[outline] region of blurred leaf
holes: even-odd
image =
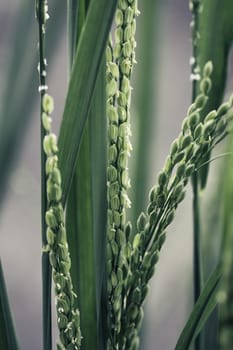
[[[136,222],[138,216],[145,208],[147,201],[147,195],[149,191],[149,186],[148,181],[150,170],[150,157],[151,151],[156,134],[155,89],[156,82],[155,81],[158,59],[158,46],[159,48],[158,33],[159,28],[158,13],[159,5],[157,0],[148,0],[140,3],[140,15],[137,21],[137,42],[136,59],[138,63],[135,67],[133,74],[134,78],[133,87],[132,120],[133,134],[135,138],[133,146],[134,150],[132,156],[133,162],[132,183],[132,191],[133,215],[132,222]],[[153,148],[153,154],[156,158],[156,152]]]
[[[221,276],[221,271],[219,265],[211,275],[204,288],[183,330],[180,336],[176,345],[175,350],[188,350],[191,345],[198,335],[203,328],[206,322],[210,315],[213,311],[217,304],[216,296],[218,289],[219,283]]]
[[[0,349],[5,350],[17,350],[19,349],[14,327],[9,304],[6,288],[3,272],[2,268],[1,259],[0,262]]]
[[[132,201],[132,208],[129,212],[131,222],[135,224],[140,213],[145,210],[147,202],[150,187],[149,180],[151,168],[151,156],[153,151],[153,160],[156,164],[157,151],[154,146],[154,142],[157,136],[157,132],[156,128],[158,120],[156,95],[159,79],[158,74],[158,68],[160,57],[160,43],[159,39],[160,35],[160,21],[159,17],[160,1],[156,0],[148,0],[139,2],[139,9],[141,13],[137,20],[137,24],[136,39],[137,43],[136,54],[136,63],[133,73],[133,83],[131,116],[132,126],[132,136],[133,150],[131,160],[130,169],[132,186],[129,195]],[[145,349],[147,341],[147,323],[149,323],[149,316],[145,314],[140,333],[140,349]]]
[[[214,69],[212,76],[212,88],[209,95],[209,99],[206,107],[202,114],[203,118],[209,111],[217,108],[221,102],[224,92],[225,87],[229,53],[231,44],[233,39],[233,24],[232,20],[233,16],[233,4],[232,0],[205,0],[201,6],[202,10],[199,16],[199,33],[200,37],[197,43],[197,47],[198,63],[201,69],[208,60],[213,61]],[[205,188],[209,166],[207,165],[201,169],[201,182],[202,188]],[[203,161],[209,160],[207,158]]]
[[[0,116],[0,166],[1,170],[0,177],[0,182],[1,202],[6,189],[6,185],[11,168],[17,151],[23,139],[33,113],[33,107],[38,96],[39,98],[38,90],[39,82],[37,68],[38,63],[37,40],[35,21],[35,14],[34,1],[28,0],[24,0],[20,6],[15,19],[15,29],[11,41],[12,52],[10,56],[9,69],[5,77],[4,97],[1,105]],[[47,40],[49,44],[47,58],[51,65],[54,56],[56,52],[56,47],[59,43],[59,39],[65,23],[64,19],[65,3],[53,0],[50,11],[51,18],[48,23],[48,31]]]
[[[221,253],[222,272],[223,276],[219,292],[220,308],[219,337],[219,350],[226,350],[232,348],[233,340],[233,327],[232,323],[233,315],[233,259],[232,251],[233,247],[233,218],[232,214],[233,208],[233,184],[232,180],[233,164],[233,157],[231,156],[226,159],[224,166],[223,181],[224,190],[223,193],[223,215],[222,219],[223,223],[223,237]],[[228,150],[232,153],[233,145],[233,136],[231,133],[228,145]]]

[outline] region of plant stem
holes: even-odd
[[[199,208],[200,204],[199,197],[198,178],[198,174],[195,173],[193,176],[193,221],[194,243],[193,251],[194,269],[194,298],[195,304],[202,291],[203,281],[202,261],[201,256],[201,236],[200,217]]]
[[[43,350],[51,350],[52,348],[51,309],[51,267],[49,261],[49,257],[48,252],[43,251],[42,256],[42,292],[43,314]],[[43,140],[45,135],[45,131],[42,124],[42,118],[40,118],[41,123],[40,126],[41,159],[41,215],[42,237],[42,244],[44,247],[47,243],[46,236],[46,230],[45,215],[47,208],[46,182],[45,169],[45,162],[46,158],[43,149]],[[46,80],[44,73],[46,64],[44,50],[45,46],[45,34],[43,30],[44,20],[44,0],[38,0],[37,5],[37,16],[39,24],[39,71],[40,87],[45,86]],[[41,115],[42,113],[42,100],[45,93],[45,89],[41,89]]]

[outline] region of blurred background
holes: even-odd
[[[1,0],[0,5],[0,114],[1,176],[0,193],[1,199],[0,228],[0,254],[2,261],[17,332],[22,350],[38,350],[42,348],[41,279],[40,187],[40,150],[38,74],[37,69],[38,60],[37,45],[37,24],[35,19],[34,2],[23,0]],[[154,8],[150,15],[152,22],[150,33],[145,37],[143,30],[147,16],[143,11],[143,1],[139,0],[140,16],[138,20],[138,42],[137,65],[134,70],[134,88],[132,98],[132,128],[137,134],[137,105],[134,99],[141,91],[138,87],[140,66],[147,57],[147,50],[151,45],[153,69],[150,84],[144,86],[151,98],[154,118],[149,130],[147,141],[150,152],[142,156],[142,170],[145,158],[151,167],[145,184],[148,190],[154,184],[158,170],[162,167],[172,141],[179,133],[181,122],[191,101],[191,88],[189,60],[191,55],[191,45],[189,24],[191,19],[187,0],[176,0],[152,1]],[[145,308],[146,315],[142,333],[142,349],[151,350],[172,350],[174,347],[192,306],[192,194],[189,189],[185,200],[178,210],[174,224],[169,228],[168,237],[161,254],[160,259]],[[54,124],[57,132],[63,109],[68,79],[68,66],[66,32],[66,2],[61,2],[55,8],[55,1],[51,1],[50,17],[48,31],[48,82],[50,94],[54,95],[55,103]],[[216,176],[211,176],[209,188],[217,187]],[[208,212],[208,195],[205,206]],[[215,251],[214,242],[209,248]],[[218,168],[210,172],[216,174]],[[136,181],[133,177],[132,189]],[[136,140],[132,147],[137,148]],[[15,132],[11,133],[13,124]]]

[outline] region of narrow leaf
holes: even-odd
[[[180,336],[176,345],[175,350],[188,350],[191,345],[198,335],[203,328],[206,322],[217,304],[216,294],[217,294],[219,282],[221,278],[221,271],[219,265],[211,275],[204,288],[183,330]]]
[[[81,141],[76,168],[67,202],[67,220],[68,238],[72,262],[71,273],[75,289],[78,295],[77,303],[80,310],[81,320],[81,330],[83,338],[81,346],[82,350],[94,350],[101,347],[103,342],[100,338],[101,329],[99,320],[100,316],[100,295],[102,286],[104,257],[105,247],[103,240],[105,233],[105,219],[106,214],[103,201],[106,200],[106,194],[104,190],[106,186],[106,163],[103,154],[106,141],[105,96],[105,67],[102,63],[101,73],[98,78],[95,89],[90,112]],[[70,45],[71,67],[73,64],[74,50],[77,44],[80,40],[80,34],[85,28],[84,24],[89,5],[89,0],[82,0],[78,1],[72,0],[71,3],[77,12],[69,13]],[[79,106],[79,100],[75,101]]]
[[[101,306],[101,296],[105,286],[104,279],[105,250],[106,244],[105,239],[106,233],[107,192],[106,183],[107,185],[106,172],[106,122],[106,76],[105,59],[103,59],[99,76],[97,81],[89,119],[90,117],[90,147],[91,153],[90,158],[92,169],[91,175],[93,199],[93,229],[95,252],[95,263],[96,285],[97,314],[98,332],[98,349],[102,349],[104,341],[104,333],[102,330],[102,323],[105,318],[103,315],[103,309]]]
[[[82,350],[95,350],[97,347],[97,325],[96,302],[95,275],[94,250],[92,210],[92,194],[90,160],[90,134],[87,126],[84,133],[78,161],[77,170],[73,179],[72,188],[67,205],[67,223],[68,241],[70,249],[71,259],[72,263],[71,272],[74,288],[78,295],[77,302],[80,310],[81,324],[81,330],[83,338],[82,343]]]
[[[0,349],[9,350],[17,350],[19,349],[12,318],[7,293],[1,261],[0,259]]]
[[[77,157],[83,131],[90,107],[96,81],[99,70],[101,60],[104,53],[107,40],[115,10],[117,2],[116,0],[101,0],[99,1],[92,1],[89,8],[86,21],[82,31],[74,61],[62,122],[60,132],[59,142],[60,156],[60,165],[63,182],[63,203],[65,203],[69,190],[71,184],[71,180],[74,174]]]
[[[133,95],[133,107],[132,120],[133,134],[137,135],[133,145],[134,151],[132,155],[134,169],[132,179],[132,191],[133,215],[132,222],[136,222],[141,211],[145,210],[147,199],[147,194],[149,190],[148,186],[148,177],[150,166],[150,154],[152,150],[152,143],[149,141],[156,137],[155,89],[156,82],[154,77],[156,76],[155,72],[157,68],[159,39],[158,41],[158,17],[159,3],[155,0],[149,0],[141,3],[140,8],[141,15],[138,17],[137,30],[138,35],[136,57],[138,63],[133,75],[135,77]],[[153,159],[157,155],[153,153]]]
[[[233,28],[232,24],[233,12],[233,2],[230,0],[206,0],[201,6],[201,10],[199,16],[199,24],[197,46],[198,63],[201,70],[205,63],[210,60],[213,62],[214,69],[212,77],[212,88],[210,92],[209,99],[206,107],[203,111],[203,117],[211,110],[216,109],[219,105],[221,103],[225,88],[228,58],[231,45],[233,38]],[[205,187],[209,167],[207,165],[201,169],[201,183],[202,187]],[[209,160],[207,157],[205,161]]]
[[[223,276],[219,293],[220,310],[219,335],[219,350],[226,350],[232,348],[233,336],[232,318],[233,316],[233,286],[232,282],[233,276],[233,257],[232,253],[233,241],[233,230],[232,232],[233,218],[232,214],[233,206],[233,185],[232,181],[233,161],[233,156],[228,157],[224,165],[223,182],[224,186],[223,197],[223,215],[222,219],[223,225],[223,239],[221,252],[222,272]],[[233,146],[233,136],[231,133],[227,148],[232,152]]]

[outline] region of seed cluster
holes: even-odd
[[[187,115],[183,122],[181,132],[177,139],[172,143],[169,156],[167,158],[163,168],[158,175],[157,184],[150,192],[149,199],[149,203],[146,213],[141,213],[137,221],[137,233],[133,234],[129,224],[125,229],[125,238],[126,240],[123,260],[127,261],[127,274],[123,271],[123,290],[121,296],[123,299],[121,303],[121,325],[120,332],[118,336],[119,349],[137,349],[139,345],[139,339],[138,335],[143,315],[142,306],[148,291],[148,283],[154,273],[156,264],[159,258],[159,253],[166,237],[166,229],[173,220],[175,211],[180,202],[185,198],[185,188],[190,177],[197,170],[201,167],[206,155],[212,150],[214,146],[222,140],[229,132],[228,127],[229,123],[233,118],[233,97],[230,98],[228,102],[224,103],[216,110],[212,111],[206,116],[202,123],[200,115],[206,105],[208,98],[208,94],[211,88],[211,84],[212,63],[208,62],[204,67],[200,84],[200,92],[193,103],[188,110]],[[117,278],[114,282],[115,289],[118,288]]]
[[[203,122],[200,121],[200,113],[204,108],[207,102],[208,98],[207,94],[211,88],[211,82],[210,77],[212,70],[212,64],[208,61],[203,70],[203,77],[200,83],[200,93],[188,110],[187,117],[184,119],[181,132],[178,138],[172,143],[170,153],[166,160],[164,167],[158,175],[157,184],[150,192],[149,203],[146,213],[142,213],[139,217],[137,224],[138,233],[134,237],[132,243],[132,256],[131,261],[132,279],[128,285],[129,289],[128,293],[125,316],[127,323],[132,329],[132,335],[126,330],[126,335],[129,343],[137,338],[137,330],[133,329],[141,319],[142,310],[141,307],[147,293],[148,287],[148,283],[154,272],[159,256],[159,252],[165,240],[167,227],[173,220],[175,211],[178,205],[185,197],[185,187],[190,176],[198,169],[202,166],[202,161],[218,142],[227,135],[229,131],[227,127],[229,123],[233,118],[233,97],[230,98],[229,102],[222,104],[217,111],[211,111],[205,118]],[[137,301],[135,301],[135,293],[137,296]]]
[[[124,283],[128,272],[128,264],[125,253],[126,245],[126,209],[130,207],[130,201],[127,194],[127,190],[130,186],[128,171],[128,160],[132,147],[129,139],[130,135],[129,111],[131,91],[130,80],[133,64],[135,60],[135,36],[136,26],[135,17],[138,13],[136,0],[119,0],[115,18],[116,29],[115,33],[114,46],[110,38],[106,52],[107,66],[107,101],[108,131],[108,218],[107,241],[107,267],[108,315],[108,330],[109,336],[107,342],[107,349],[123,349],[119,344],[119,335],[121,331],[121,311],[123,307]]]
[[[74,299],[76,296],[73,289],[70,273],[71,262],[68,248],[64,218],[64,210],[61,203],[62,192],[61,187],[61,175],[58,166],[58,152],[56,136],[51,131],[51,114],[53,110],[53,100],[48,94],[44,94],[42,102],[42,109],[43,107],[42,120],[43,126],[46,132],[43,143],[43,147],[47,158],[46,163],[46,168],[47,184],[46,182],[48,207],[46,214],[47,233],[46,231],[48,246],[49,258],[52,268],[52,272],[55,290],[57,315],[57,320],[60,336],[61,343],[58,349],[75,350],[80,349],[81,339],[79,311],[74,309]]]

